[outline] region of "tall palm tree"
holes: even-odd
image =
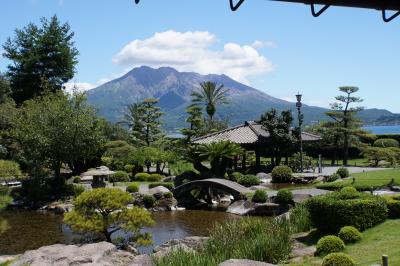
[[[191,96],[193,97],[193,103],[205,104],[207,113],[209,117],[211,123],[215,114],[216,110],[218,104],[224,104],[228,103],[228,100],[226,94],[228,90],[224,89],[224,85],[222,84],[218,86],[215,82],[208,81],[200,83],[201,91],[197,92],[192,92]]]

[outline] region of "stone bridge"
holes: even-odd
[[[174,189],[174,196],[178,199],[184,197],[186,193],[190,193],[194,189],[207,190],[209,195],[213,195],[215,191],[216,192],[221,192],[232,195],[236,201],[237,200],[242,199],[242,195],[252,191],[247,188],[235,182],[225,179],[211,178],[207,179],[192,181],[179,186]]]

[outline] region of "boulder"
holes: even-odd
[[[253,211],[254,211],[255,203],[249,201],[243,200],[239,200],[241,201],[237,201],[231,204],[226,211],[226,212],[239,215],[247,215]]]
[[[230,259],[219,264],[219,266],[275,266],[275,264],[271,264],[263,262],[250,260],[242,259]]]
[[[265,173],[263,172],[259,172],[261,173],[257,173],[256,176],[257,177],[261,180],[272,179],[272,175],[270,174]]]
[[[254,185],[256,186],[252,186],[248,188],[253,191],[258,190],[267,190],[267,187],[260,185]]]
[[[133,261],[128,265],[130,266],[154,266],[154,264],[150,256],[148,255],[139,255],[135,257],[134,257]]]
[[[157,199],[157,196],[161,196],[159,197],[161,198],[163,194],[170,192],[172,192],[169,189],[163,186],[158,186],[153,188],[152,188],[148,190],[148,194],[155,196]]]
[[[172,239],[161,245],[156,247],[154,250],[154,256],[158,257],[162,257],[166,255],[172,251],[177,249],[181,249],[185,251],[191,252],[195,252],[200,251],[203,249],[205,243],[208,239],[208,237],[192,236],[188,237],[186,237],[182,239]]]
[[[82,265],[89,266],[111,266],[115,265],[122,266],[128,265],[133,261],[134,257],[131,253],[117,250],[116,246],[107,242],[98,242],[100,243],[87,244],[79,246],[77,245],[67,245],[59,244],[42,247],[36,250],[28,251],[18,258],[18,260],[11,265],[16,266],[21,266],[25,265],[36,266],[50,265],[65,266],[73,265],[78,266]]]
[[[167,176],[169,177],[165,177],[160,181],[165,182],[174,182],[175,176]]]

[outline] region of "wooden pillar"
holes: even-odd
[[[246,169],[246,153],[243,153],[242,158],[242,171],[245,171]]]

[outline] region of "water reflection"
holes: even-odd
[[[22,253],[27,250],[36,249],[42,246],[60,243],[70,244],[79,236],[71,232],[70,228],[62,223],[62,216],[48,213],[43,213],[32,211],[27,211],[19,210],[17,211],[5,211],[0,214],[0,218],[7,220],[9,227],[4,233],[0,235],[0,254],[17,254]],[[154,247],[174,238],[181,238],[192,235],[205,236],[215,223],[239,218],[239,216],[234,215],[223,212],[197,210],[193,211],[188,210],[186,211],[165,212],[153,213],[152,216],[156,223],[155,227],[143,229],[144,231],[152,233],[154,244],[149,247],[139,249],[140,252],[150,253]]]

